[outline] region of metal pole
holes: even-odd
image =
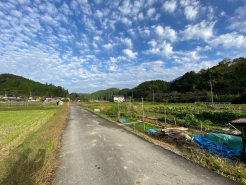
[[[213,105],[213,97],[212,84],[211,80],[210,79],[211,92],[211,102]]]
[[[131,103],[132,105],[131,100],[131,95],[130,98],[130,109],[131,119],[132,117],[132,106]]]
[[[119,98],[118,100],[118,120],[120,118],[120,114],[119,107]]]
[[[154,89],[153,91],[153,105],[154,103]]]
[[[144,118],[144,114],[143,101],[143,96],[142,98],[142,118],[144,127],[144,131],[145,131],[145,127]]]
[[[165,124],[166,122],[166,108],[164,104],[164,110],[165,120]]]

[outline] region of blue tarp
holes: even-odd
[[[202,136],[196,135],[193,136],[193,137],[195,141],[199,143],[201,149],[205,149],[211,152],[212,153],[214,153],[224,157],[230,158],[234,156],[241,156],[243,154],[243,150],[241,149],[237,150],[233,150],[229,149],[223,145],[221,144],[216,143],[209,140]]]
[[[158,131],[155,129],[147,129],[147,131],[145,132],[150,133],[154,133]]]
[[[119,118],[119,122],[122,123],[128,123],[128,118]]]

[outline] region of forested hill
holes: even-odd
[[[188,72],[181,77],[174,81],[170,83],[170,91],[176,91],[184,93],[185,92],[190,92],[206,90],[209,91],[212,85],[213,92],[217,94],[234,94],[243,93],[246,88],[246,58],[241,57],[233,60],[227,59],[222,60],[219,64],[211,68],[207,69],[202,69],[200,72],[196,73],[194,71]]]
[[[0,95],[5,95],[5,93],[8,95],[22,96],[27,97],[31,95],[34,96],[45,96],[62,97],[66,97],[69,91],[59,86],[55,86],[52,84],[44,84],[27,79],[23,77],[11,74],[0,74]]]
[[[152,101],[154,95],[155,101],[183,102],[206,101],[211,101],[211,88],[214,95],[214,101],[219,101],[237,103],[246,103],[243,97],[246,97],[246,58],[241,57],[233,60],[226,58],[213,67],[208,69],[203,69],[197,73],[193,71],[188,72],[172,81],[168,82],[163,80],[159,80],[147,81],[140,84],[132,89],[127,88],[120,90],[115,89],[114,94],[123,95],[126,97],[132,96],[136,100],[142,97],[146,100]],[[93,95],[94,99],[102,99],[106,100],[106,97],[110,94],[112,95],[113,93],[108,93],[106,89],[103,91],[99,91],[90,95],[89,98]]]
[[[117,88],[109,88],[111,89],[97,91],[86,96],[88,99],[92,99],[96,100],[100,99],[101,100],[110,100],[112,96],[112,95],[116,95],[118,94],[120,90]]]

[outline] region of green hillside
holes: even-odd
[[[59,86],[57,86],[57,87],[52,84],[44,84],[27,79],[20,76],[15,75],[11,74],[0,74],[0,95],[5,95],[5,94],[9,95],[22,96],[27,97],[31,95],[34,96],[44,96],[63,97],[67,96],[68,92],[69,91]]]
[[[171,90],[181,92],[190,92],[206,90],[210,90],[212,83],[212,89],[215,94],[234,94],[243,93],[246,87],[246,58],[239,58],[233,60],[225,59],[218,64],[218,65],[206,70],[202,70],[198,73],[193,72],[195,71],[188,72],[181,77],[177,80],[171,82]]]
[[[126,88],[121,90],[115,89],[114,94],[108,90],[98,91],[89,95],[88,97],[96,99],[102,99],[106,100],[109,95],[116,94],[123,95],[126,97],[132,96],[134,100],[140,100],[142,96],[146,101],[152,101],[154,96],[156,102],[186,102],[205,101],[212,102],[212,93],[213,93],[213,100],[219,102],[223,102],[242,103],[246,102],[245,95],[246,97],[246,58],[241,57],[233,60],[227,58],[218,63],[219,64],[208,69],[203,69],[197,73],[193,71],[187,72],[182,76],[173,80],[174,81],[168,82],[163,80],[159,80],[147,81],[140,84],[132,89]],[[213,92],[211,93],[211,87]]]
[[[113,95],[117,95],[119,91],[119,89],[117,88],[109,88],[111,89],[104,90],[100,90],[90,94],[86,96],[88,99],[99,100],[110,100],[112,96]]]

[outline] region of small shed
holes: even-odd
[[[230,124],[234,125],[236,127],[240,127],[241,129],[241,133],[243,146],[244,156],[244,160],[246,163],[246,118],[241,118],[234,120],[230,121]]]

